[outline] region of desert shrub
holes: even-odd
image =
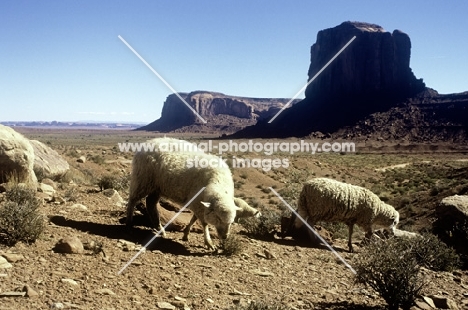
[[[247,233],[255,237],[260,238],[269,239],[273,238],[274,234],[276,230],[276,226],[280,224],[280,216],[277,212],[270,210],[266,209],[261,211],[261,215],[259,218],[253,217],[247,218],[243,218],[239,219],[239,223],[246,229]]]
[[[221,243],[221,248],[223,252],[221,252],[225,255],[230,256],[237,255],[243,252],[244,248],[244,244],[242,242],[241,237],[238,236],[233,234],[230,234],[227,238],[222,240]]]
[[[44,218],[37,210],[40,205],[40,201],[35,196],[35,192],[34,190],[19,186],[14,186],[4,194],[6,202],[0,207],[0,242],[9,245],[13,245],[19,241],[30,242],[34,242],[44,230],[45,226]]]
[[[398,310],[400,306],[404,310],[410,309],[413,306],[415,299],[420,293],[424,284],[419,273],[420,269],[419,263],[411,247],[411,241],[404,239],[392,238],[388,240],[372,242],[358,256],[355,263],[356,276],[355,281],[358,283],[367,284],[379,294],[387,303],[389,310]]]
[[[460,266],[460,259],[454,250],[441,241],[433,234],[424,234],[422,238],[418,238],[408,239],[407,241],[411,247],[416,259],[420,265],[435,271],[452,271]]]
[[[117,190],[124,190],[128,188],[129,186],[129,176],[127,175],[118,176],[116,175],[107,174],[102,176],[98,179],[97,185],[98,185],[101,191],[109,188]]]
[[[101,165],[105,163],[105,158],[100,155],[95,155],[91,157],[91,161],[92,161],[97,164]]]

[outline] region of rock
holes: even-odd
[[[271,272],[263,271],[256,269],[254,270],[250,270],[251,273],[257,275],[265,277],[273,276],[275,275]]]
[[[77,160],[78,163],[85,163],[86,161],[86,157],[84,156],[80,156]]]
[[[109,188],[110,189],[106,189],[102,191],[102,194],[107,197],[110,198],[117,193],[118,193],[115,189]]]
[[[423,236],[417,233],[407,231],[398,229],[395,229],[394,232],[395,237],[404,238],[410,238],[421,237]]]
[[[436,215],[438,219],[446,221],[447,220],[453,224],[457,222],[462,223],[468,219],[468,195],[455,195],[444,198],[437,206],[436,209]]]
[[[418,309],[425,310],[431,310],[436,308],[433,308],[429,305],[426,303],[422,301],[416,300],[415,303],[418,308]]]
[[[468,195],[455,195],[444,198],[437,206],[435,212],[436,220],[433,224],[433,230],[440,238],[444,242],[455,249],[459,254],[468,255],[468,249],[466,246],[466,232],[458,227],[460,227],[468,222]]]
[[[52,186],[45,184],[41,182],[40,184],[39,182],[37,189],[38,191],[43,193],[51,197],[54,196],[56,191],[55,190]]]
[[[456,303],[451,299],[445,296],[439,295],[433,295],[429,297],[433,300],[434,304],[437,308],[444,309],[448,309],[457,310],[459,309]]]
[[[49,178],[43,178],[41,181],[41,183],[46,184],[50,186],[55,190],[57,189],[57,185],[54,181]]]
[[[102,191],[102,194],[109,198],[112,204],[117,205],[115,206],[121,207],[125,205],[125,202],[118,192],[119,191],[117,191],[113,189],[107,189]]]
[[[177,308],[173,305],[167,302],[157,302],[157,307],[160,309],[164,309],[173,310]]]
[[[6,126],[0,125],[0,179],[4,182],[12,181],[16,182],[20,182],[32,185],[36,185],[37,179],[33,169],[34,161],[34,151],[28,139],[11,128]]]
[[[22,291],[26,293],[25,296],[30,298],[34,298],[40,295],[38,294],[40,293],[38,293],[28,285],[26,285],[24,286]]]
[[[8,292],[2,292],[0,293],[0,297],[24,297],[26,294],[26,292],[6,291]]]
[[[411,42],[407,34],[399,30],[395,30],[391,33],[384,30],[381,26],[362,22],[351,22],[347,21],[335,27],[318,31],[316,43],[311,46],[311,62],[308,73],[309,79],[315,76],[338,50],[344,46],[354,35],[357,39],[349,45],[322,74],[306,88],[306,98],[322,98],[326,97],[331,99],[347,97],[351,98],[360,97],[364,103],[372,98],[383,98],[384,96],[397,97],[396,99],[404,99],[415,95],[425,89],[425,85],[421,80],[417,80],[410,67]]]
[[[82,254],[84,251],[83,245],[81,241],[75,236],[70,236],[59,240],[55,246],[54,251],[58,253],[75,254]]]
[[[74,204],[70,206],[70,210],[71,209],[82,211],[88,211],[88,209],[85,205],[77,203],[78,204]]]
[[[7,259],[2,256],[0,256],[0,269],[6,269],[11,268],[14,266],[8,262]]]
[[[436,307],[433,300],[429,297],[425,296],[422,296],[423,300],[430,306],[435,309]]]
[[[116,295],[112,290],[105,288],[101,289],[99,289],[95,291],[96,294],[105,295]]]
[[[264,249],[264,253],[266,258],[269,259],[276,259],[276,256],[270,251],[266,249]]]
[[[66,283],[71,285],[73,286],[77,286],[79,285],[78,282],[75,281],[75,280],[67,278],[62,278],[61,281],[62,283]]]
[[[62,157],[57,152],[41,142],[36,140],[29,140],[33,148],[35,157],[34,160],[34,171],[38,177],[39,176],[49,178],[59,178],[69,171],[69,165],[67,161]]]
[[[50,309],[65,309],[65,305],[62,303],[59,302],[51,304]]]
[[[24,260],[24,256],[22,254],[6,253],[0,253],[1,256],[5,258],[8,262],[13,263],[15,262]]]
[[[203,91],[197,91],[189,93],[178,93],[200,116],[209,121],[205,124],[205,130],[213,129],[218,131],[222,126],[229,127],[231,132],[254,124],[259,120],[270,118],[287,103],[290,99],[276,98],[252,98],[231,96],[220,93]],[[201,122],[197,116],[182,102],[176,94],[169,95],[164,103],[161,114],[161,118],[148,125],[138,128],[142,130],[168,132],[187,126],[193,125]],[[293,104],[299,101],[295,100]]]

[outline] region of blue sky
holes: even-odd
[[[411,66],[416,76],[441,93],[468,91],[468,2],[464,1],[272,1],[194,1],[164,0],[142,1],[10,1],[0,1],[0,121],[68,121],[91,120],[140,122],[147,123],[159,118],[164,100],[172,92],[118,39],[119,34],[159,73],[178,91],[210,90],[232,95],[256,97],[292,97],[307,81],[307,72],[310,60],[309,50],[319,30],[336,26],[346,20],[372,22],[380,25],[389,31],[399,29],[409,34],[412,42]]]

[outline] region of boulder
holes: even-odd
[[[81,254],[84,252],[84,248],[82,243],[78,237],[74,236],[69,236],[59,240],[56,244],[54,248],[54,251],[58,253],[75,254]]]
[[[438,219],[443,219],[452,223],[456,223],[457,222],[462,223],[468,220],[468,195],[453,195],[455,196],[450,196],[443,199],[436,208],[436,215]]]
[[[34,171],[36,175],[42,178],[50,178],[54,179],[59,178],[65,174],[69,169],[69,165],[67,161],[63,158],[57,152],[41,142],[36,140],[29,140],[33,148],[35,157],[34,160]]]
[[[468,233],[467,229],[468,225],[468,195],[455,195],[444,198],[436,207],[435,213],[436,215],[436,220],[433,224],[434,233],[438,235],[440,239],[453,248],[460,254],[466,268],[468,265],[468,249],[466,246],[468,239]]]
[[[33,186],[38,182],[33,169],[34,161],[34,151],[28,139],[27,139],[22,135],[11,128],[6,126],[0,125],[0,183],[11,181],[28,184]]]

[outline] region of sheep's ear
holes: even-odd
[[[201,205],[202,203],[205,207],[209,208],[211,204],[209,202],[205,202],[201,201]]]
[[[235,207],[236,212],[239,211],[244,210],[236,205],[236,209]]]

